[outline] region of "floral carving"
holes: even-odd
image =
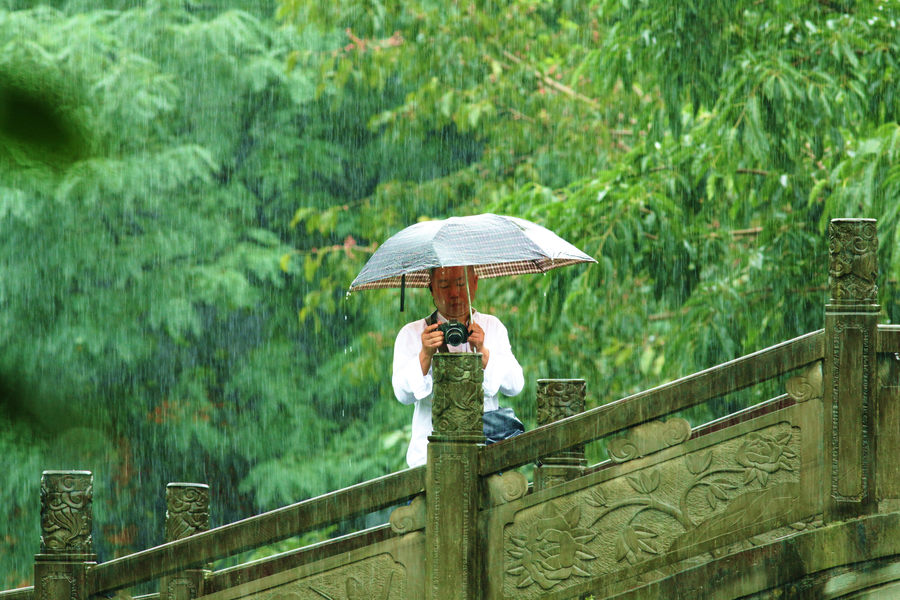
[[[580,520],[580,506],[575,506],[564,514],[550,501],[544,507],[542,516],[532,523],[525,536],[511,536],[514,547],[507,551],[516,561],[506,572],[519,578],[516,585],[520,588],[527,587],[535,583],[545,590],[549,589],[573,575],[586,577],[590,575],[584,567],[584,561],[596,560],[596,556],[589,552],[586,546],[597,534],[588,529],[577,526]]]
[[[787,432],[778,438],[760,433],[751,433],[738,450],[736,456],[736,461],[746,469],[743,483],[748,484],[756,480],[763,486],[767,484],[769,475],[782,469],[792,471],[793,469],[788,460],[796,456],[787,446],[791,438],[791,433]]]
[[[795,471],[796,453],[789,448],[793,434],[789,429],[778,435],[756,432],[750,433],[737,449],[730,465],[713,468],[714,456],[712,450],[690,454],[684,457],[684,466],[688,473],[686,486],[675,502],[660,492],[661,480],[660,471],[655,469],[642,470],[625,478],[628,484],[639,495],[626,497],[609,504],[601,488],[591,489],[584,502],[600,511],[589,526],[591,530],[600,522],[616,511],[631,509],[631,513],[615,540],[615,557],[618,562],[637,563],[661,552],[660,532],[640,517],[653,512],[664,515],[676,521],[686,533],[685,539],[697,538],[699,526],[709,523],[712,527],[720,521],[725,522],[730,518],[740,522],[752,516],[760,503],[768,500],[782,502],[780,489],[775,492],[766,489],[772,475],[780,471]],[[699,493],[710,510],[716,510],[723,504],[728,505],[719,518],[696,522],[696,515],[691,515],[690,496]],[[732,511],[736,516],[721,519]]]
[[[627,526],[618,538],[616,545],[616,561],[627,560],[631,565],[639,562],[639,556],[642,551],[651,554],[658,554],[659,550],[650,543],[650,539],[658,537],[654,530],[638,526]]]

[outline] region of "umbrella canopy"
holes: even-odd
[[[554,268],[577,263],[597,261],[546,228],[524,219],[488,214],[449,218],[444,220],[420,222],[404,229],[384,242],[368,261],[351,285],[350,291],[369,289],[399,287],[429,287],[430,269],[453,266],[473,266],[477,277],[483,278],[530,273],[542,273]]]

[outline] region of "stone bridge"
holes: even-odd
[[[45,471],[42,481],[41,553],[35,556],[34,586],[0,593],[0,600],[81,600],[157,580],[160,600],[440,599],[467,600],[601,598],[634,599],[767,598],[880,599],[900,597],[900,326],[880,325],[876,293],[876,222],[869,219],[836,219],[830,225],[830,300],[824,307],[824,328],[652,389],[585,411],[584,380],[538,380],[538,429],[487,447],[481,435],[481,360],[477,354],[435,356],[434,428],[426,464],[220,527],[208,528],[208,489],[203,484],[169,484],[166,541],[163,545],[99,564],[91,548],[91,473]],[[359,515],[391,507],[390,523],[217,572],[208,563]],[[782,390],[774,398],[696,428],[674,413],[766,382]],[[584,446],[602,439],[611,460],[587,466]],[[536,464],[530,482],[518,467]]]

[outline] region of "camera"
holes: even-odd
[[[469,332],[466,326],[457,321],[449,321],[439,325],[438,328],[444,335],[444,339],[447,344],[451,346],[457,346],[466,342],[469,336]]]

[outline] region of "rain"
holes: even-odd
[[[836,218],[877,218],[877,315],[881,326],[900,321],[898,222],[900,215],[899,5],[892,1],[814,3],[693,0],[677,3],[617,0],[384,1],[358,0],[0,0],[0,368],[0,454],[6,467],[0,497],[7,525],[0,533],[0,591],[33,585],[35,557],[41,550],[41,473],[50,469],[93,472],[93,551],[99,564],[165,543],[167,483],[191,482],[209,485],[209,526],[218,527],[403,470],[412,436],[413,407],[397,401],[392,383],[394,342],[404,325],[436,310],[428,285],[350,290],[366,263],[394,234],[426,222],[488,213],[516,217],[549,229],[586,256],[561,269],[481,279],[471,307],[502,322],[525,379],[520,393],[497,396],[531,431],[538,427],[538,379],[585,379],[587,411],[822,329],[829,295],[829,221]],[[220,570],[386,523],[394,507],[388,506],[216,559]],[[695,404],[679,404],[670,415],[697,427],[779,396],[793,372]],[[606,435],[585,445],[587,466],[610,460]],[[159,582],[143,582],[127,590],[132,595],[159,592]],[[516,469],[533,483],[536,458]]]

